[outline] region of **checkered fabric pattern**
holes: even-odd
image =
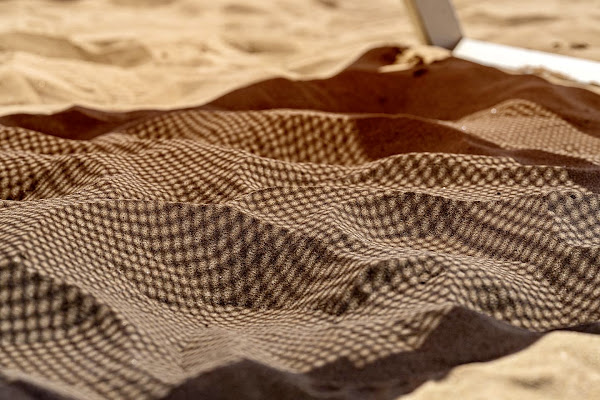
[[[595,323],[600,317],[600,196],[574,178],[573,167],[527,163],[505,155],[411,152],[373,159],[361,140],[363,120],[409,121],[416,132],[432,125],[489,143],[502,151],[533,150],[577,160],[592,166],[600,164],[600,139],[580,131],[545,108],[526,100],[511,100],[452,122],[388,115],[356,115],[297,110],[237,111],[185,110],[153,114],[89,140],[69,140],[18,127],[0,127],[0,370],[4,380],[42,388],[57,396],[91,399],[147,399],[163,397],[186,381],[247,360],[293,378],[305,397],[319,394],[337,398],[386,398],[420,370],[427,376],[452,365],[495,357],[516,350],[501,337],[537,338],[543,332]],[[464,351],[450,360],[444,353],[453,349],[432,345],[432,336],[452,337],[459,328],[474,335],[499,330],[488,342],[467,341]],[[387,362],[400,354],[408,367],[385,368]],[[374,365],[378,374],[366,374]]]

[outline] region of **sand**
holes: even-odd
[[[200,3],[192,0],[160,1],[80,1],[4,0],[0,5],[0,114],[29,110],[42,111],[58,110],[72,104],[86,105],[105,109],[172,108],[201,104],[231,89],[275,75],[296,78],[325,77],[341,69],[367,49],[382,45],[416,45],[417,41],[400,0],[350,1],[317,1],[264,0],[259,2],[213,1]],[[593,1],[575,1],[565,8],[561,1],[467,1],[456,2],[466,34],[475,38],[600,60],[600,34],[598,10]]]
[[[512,399],[594,399],[600,397],[600,356],[597,350],[600,345],[599,338],[594,334],[562,333],[551,333],[521,352],[486,363],[475,363],[455,368],[450,374],[440,381],[431,381],[424,384],[413,393],[402,398],[414,400],[438,399],[442,398],[489,399],[507,400]]]
[[[47,104],[54,109],[73,103],[113,108],[152,107],[176,107],[202,103],[227,90],[274,75],[305,77],[328,74],[340,69],[358,55],[373,45],[395,42],[400,38],[412,38],[410,28],[399,4],[393,1],[384,2],[378,7],[366,7],[359,2],[300,2],[272,0],[248,3],[231,1],[198,2],[194,1],[165,1],[145,2],[100,0],[92,2],[68,2],[68,13],[62,1],[4,1],[0,6],[2,36],[0,46],[3,50],[2,83],[9,90],[3,90],[2,105],[18,104],[21,110],[29,104]]]
[[[150,1],[108,1],[0,1],[0,115],[28,112],[49,113],[75,104],[107,110],[164,109],[195,106],[212,101],[207,110],[233,110],[284,108],[330,113],[362,113],[407,114],[406,120],[365,117],[355,122],[360,135],[360,164],[414,152],[441,152],[469,156],[509,157],[525,165],[567,165],[573,184],[585,192],[598,193],[597,148],[587,137],[599,138],[598,99],[588,92],[547,85],[536,78],[505,75],[489,69],[475,69],[453,58],[424,68],[395,72],[394,80],[372,77],[374,62],[368,57],[353,73],[330,80],[305,84],[278,80],[263,82],[245,89],[235,89],[278,76],[294,79],[326,78],[344,69],[368,49],[386,45],[412,46],[418,43],[398,1],[260,1],[247,5],[240,2]],[[443,397],[478,398],[598,398],[600,389],[598,339],[592,334],[554,331],[513,354],[516,348],[472,354],[464,350],[467,364],[454,367],[434,380],[412,387],[407,398],[430,399]],[[455,1],[467,34],[474,38],[600,60],[600,13],[591,1],[570,2],[567,8],[559,1],[464,1]],[[542,105],[553,116],[534,131],[558,124],[574,127],[573,148],[543,142],[502,141],[486,128],[491,122],[476,114],[516,98]],[[84,139],[105,137],[108,147],[126,121],[148,118],[146,114],[104,114],[86,110],[77,110],[49,119],[39,116],[6,118],[0,122],[65,138]],[[394,54],[386,60],[406,69],[415,63],[414,54],[431,61],[447,55],[435,49],[420,48]],[[163,336],[134,318],[134,324],[151,342]],[[280,366],[255,348],[250,353],[263,364]],[[401,140],[381,136],[408,127]],[[152,364],[148,377],[161,376],[162,366]],[[250,376],[261,376],[254,367],[239,367]],[[402,93],[410,102],[390,97],[389,93]],[[455,82],[471,83],[458,94]],[[169,385],[180,381],[183,374],[167,378]],[[65,193],[45,193],[41,187],[41,197],[61,196]],[[156,394],[167,394],[166,386],[157,385]],[[370,88],[361,87],[361,79],[369,77]],[[497,360],[470,363],[478,357]],[[116,310],[118,301],[106,294]],[[11,369],[2,371],[5,378],[14,373]],[[392,389],[383,398],[397,397]],[[457,357],[451,366],[466,362]]]

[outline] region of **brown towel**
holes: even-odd
[[[489,360],[523,349],[550,330],[569,329],[598,332],[600,312],[600,96],[581,89],[556,86],[533,76],[512,75],[453,58],[401,72],[377,73],[378,67],[392,62],[400,49],[386,48],[371,51],[338,76],[316,81],[269,80],[241,89],[199,108],[165,112],[108,113],[79,108],[52,115],[16,115],[0,118],[0,395],[21,398],[141,399],[145,398],[252,399],[392,399],[464,363]]]

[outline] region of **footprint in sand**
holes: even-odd
[[[293,53],[296,49],[295,45],[286,40],[273,38],[272,36],[266,35],[252,35],[244,37],[237,35],[235,36],[225,36],[224,41],[232,47],[240,51],[251,54],[266,54],[270,53],[278,55],[289,53]]]
[[[339,6],[338,1],[336,0],[315,0],[316,3],[327,8],[338,8]]]
[[[222,7],[222,11],[227,14],[238,14],[242,15],[255,14],[262,14],[266,12],[261,9],[251,5],[240,3],[230,3]]]

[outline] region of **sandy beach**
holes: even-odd
[[[412,46],[419,43],[400,0],[355,1],[318,0],[310,1],[266,0],[260,2],[222,1],[200,2],[193,0],[159,1],[124,1],[108,0],[86,1],[8,0],[0,3],[0,114],[29,110],[44,112],[55,111],[73,104],[109,109],[172,108],[202,104],[229,90],[273,76],[303,79],[331,76],[369,48],[386,45]],[[600,36],[598,3],[594,1],[548,1],[481,1],[464,0],[455,2],[466,35],[478,39],[596,60],[600,60]],[[439,52],[421,48],[426,58],[439,56]]]
[[[596,271],[600,238],[597,210],[600,190],[600,98],[595,87],[558,86],[533,75],[513,75],[452,58],[447,51],[420,45],[400,0],[233,1],[135,0],[56,1],[4,0],[0,6],[0,298],[18,298],[23,293],[42,293],[36,301],[16,300],[0,310],[0,391],[35,399],[38,388],[58,398],[232,398],[243,394],[246,398],[433,399],[595,399],[600,397],[600,352]],[[454,1],[466,34],[473,38],[600,61],[600,4],[596,1]],[[47,300],[54,319],[70,321],[45,336],[26,322]],[[220,267],[231,264],[239,270],[231,277]],[[208,225],[215,236],[202,233]]]

